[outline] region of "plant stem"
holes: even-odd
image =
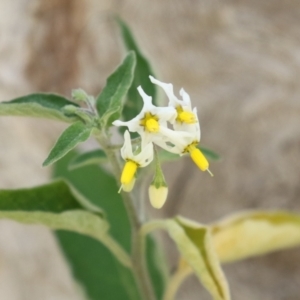
[[[142,223],[137,214],[131,194],[123,191],[121,193],[123,200],[124,205],[126,210],[131,224],[132,234],[132,243],[131,254],[132,266],[136,282],[139,288],[144,300],[156,300],[152,285],[149,276],[146,262],[145,253],[145,240],[139,233]],[[112,166],[115,178],[118,183],[121,175],[121,167],[119,163],[116,155],[114,151],[108,143],[108,138],[105,138],[104,132],[103,134],[96,137],[99,143],[102,147],[107,156],[108,159]]]
[[[163,297],[163,300],[174,300],[177,292],[179,288],[182,284],[185,279],[191,274],[192,274],[192,269],[189,267],[188,266],[181,268],[179,267],[175,273],[171,277]]]

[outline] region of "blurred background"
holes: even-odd
[[[102,0],[53,0],[49,1],[27,0],[0,0],[0,102],[35,91],[54,92],[70,96],[72,88],[80,87],[95,95],[102,89],[106,78],[120,61],[123,54],[118,29],[112,18],[114,14],[120,15],[130,26],[143,52],[151,61],[158,78],[162,81],[173,83],[177,93],[182,86],[189,93],[198,110],[202,133],[201,144],[214,150],[222,156],[222,161],[211,165],[214,178],[198,171],[188,159],[164,166],[171,193],[164,208],[158,212],[149,207],[150,214],[157,217],[168,217],[179,214],[207,224],[234,212],[247,209],[288,209],[300,212],[300,82],[300,2],[296,0],[281,1],[239,0],[218,1],[214,0],[168,0],[164,1]],[[2,300],[29,299],[80,299],[72,282],[70,273],[50,232],[42,227],[22,226],[12,222],[0,221],[0,294]],[[51,121],[33,120],[28,118],[2,117],[0,121],[0,188],[12,188],[32,186],[46,182],[50,175],[50,169],[40,167],[50,148],[65,125]],[[300,249],[293,249],[224,266],[234,299],[294,300],[299,298],[300,268]],[[190,277],[179,292],[178,299],[208,299],[196,278]],[[177,255],[173,245],[169,250],[171,266]]]

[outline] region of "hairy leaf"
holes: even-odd
[[[84,209],[103,215],[102,210],[98,207],[94,205],[70,185],[63,180],[57,180],[57,181],[44,185],[32,188],[28,188],[12,190],[0,190],[0,210],[3,211],[29,211],[27,212],[35,211],[59,213],[69,210],[80,209]]]
[[[89,125],[87,125],[79,121],[70,126],[63,132],[50,152],[46,160],[44,161],[43,166],[46,166],[51,164],[63,157],[80,143],[86,141],[90,137],[93,128]]]
[[[213,240],[217,253],[221,262],[229,262],[263,254],[300,245],[300,214],[290,213],[282,211],[268,212],[259,211],[257,212],[249,212],[241,213],[214,224],[212,228]]]
[[[154,75],[150,64],[148,60],[144,57],[139,48],[130,29],[123,20],[117,18],[117,22],[120,28],[123,42],[127,51],[135,51],[136,55],[136,66],[134,74],[134,78],[131,86],[128,92],[128,94],[123,111],[123,116],[125,120],[129,120],[136,116],[141,110],[143,105],[143,102],[136,88],[141,85],[144,90],[148,95],[152,97],[153,104],[157,104],[157,93],[156,86],[150,82],[149,75]]]
[[[75,276],[82,284],[85,288],[90,298],[94,300],[102,299],[131,300],[141,300],[132,273],[117,262],[115,258],[99,243],[94,242],[88,238],[69,233],[58,233],[58,237],[66,256],[72,265]],[[130,225],[123,202],[120,196],[117,192],[119,188],[114,179],[108,172],[95,165],[87,165],[79,169],[72,171],[68,170],[69,161],[74,158],[74,153],[71,153],[57,163],[55,171],[55,176],[63,176],[69,180],[81,193],[93,201],[94,204],[104,209],[108,220],[111,226],[111,235],[128,251],[130,251],[131,232]],[[150,239],[147,249],[147,259],[151,275],[155,288],[158,299],[160,300],[164,289],[165,279],[165,275],[162,270],[165,260],[161,260],[157,247],[153,239]]]
[[[106,85],[100,94],[98,95],[96,105],[100,118],[102,125],[105,126],[106,124],[111,125],[111,122],[119,118],[123,109],[125,97],[132,82],[134,74],[134,70],[136,63],[136,54],[132,51],[127,54],[127,55],[120,66],[108,77]]]
[[[69,165],[69,169],[72,170],[88,165],[95,164],[100,164],[107,161],[107,159],[106,155],[104,151],[100,149],[96,149],[88,152],[82,153],[74,157],[75,158],[71,160]]]
[[[119,260],[123,264],[127,267],[131,265],[129,257],[126,253],[115,241],[108,233],[109,225],[107,221],[103,218],[102,210],[90,202],[76,190],[65,182],[61,180],[49,184],[29,189],[9,190],[0,190],[0,218],[5,218],[14,220],[26,224],[37,224],[44,225],[54,230],[67,230],[86,235],[99,241],[109,249]]]
[[[74,107],[78,107],[78,105],[68,100],[62,96],[51,94],[36,93],[17,98],[10,101],[0,102],[0,116],[26,116],[33,117],[46,118],[58,120],[68,122],[73,122],[79,119],[75,114],[68,114],[64,111],[64,107],[68,105],[73,105]]]

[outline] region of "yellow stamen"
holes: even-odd
[[[122,189],[126,192],[131,192],[135,184],[136,179],[135,178],[134,176],[133,178],[129,184],[124,184],[122,185]]]
[[[158,121],[159,120],[157,116],[153,115],[152,114],[148,112],[147,114],[146,112],[144,118],[140,121],[140,125],[144,127],[146,131],[154,133],[158,132],[160,127]]]
[[[159,131],[159,124],[155,119],[151,118],[152,119],[147,120],[145,126],[148,131],[151,132],[155,133]]]
[[[137,169],[138,165],[136,162],[129,160],[125,163],[125,164],[123,169],[121,177],[121,181],[122,185],[127,185],[131,183],[133,179]]]
[[[177,112],[177,116],[176,121],[183,123],[192,124],[197,122],[196,117],[193,112],[184,111],[182,107],[180,106],[179,106],[176,108]]]
[[[209,164],[207,160],[201,151],[193,144],[192,144],[188,146],[186,150],[189,152],[192,159],[197,166],[203,171],[208,171],[212,176],[212,173],[208,170]]]

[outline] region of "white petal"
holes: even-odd
[[[172,146],[168,145],[165,140],[161,139],[155,139],[155,141],[154,141],[156,145],[157,145],[163,149],[169,152],[176,154],[181,154],[182,152],[182,147],[178,148],[180,147]]]
[[[183,104],[174,94],[173,89],[173,85],[171,84],[164,83],[156,79],[152,76],[149,76],[151,82],[161,87],[164,91],[169,99],[169,105],[175,107]]]
[[[153,105],[152,104],[152,97],[146,94],[140,85],[137,89],[139,93],[143,100],[144,104],[143,110],[149,110],[151,109]]]
[[[189,94],[187,94],[183,88],[180,90],[180,94],[182,98],[185,105],[189,107],[190,111],[191,109],[191,102]]]
[[[163,139],[165,146],[161,146],[163,144],[161,140],[160,140],[159,139],[157,144],[161,144],[159,146],[171,152],[176,153],[176,152],[166,149],[167,148],[168,148],[167,142],[171,142],[174,146],[176,150],[177,148],[179,152],[182,153],[186,147],[194,141],[194,135],[188,132],[182,131],[175,131],[168,128],[162,128],[161,133],[167,138]]]
[[[159,123],[162,124],[161,122],[165,122],[168,121],[172,123],[173,122],[174,122],[177,116],[177,113],[174,107],[154,107],[156,108],[152,111],[154,112],[153,114],[157,115],[159,119]]]
[[[122,148],[121,149],[121,155],[124,160],[128,159],[132,159],[133,157],[132,146],[131,142],[131,138],[128,130],[126,130],[124,134],[124,144]]]
[[[117,120],[112,123],[113,125],[118,126],[125,126],[132,132],[136,132],[142,129],[142,127],[140,125],[140,119],[142,119],[138,116],[140,115],[136,116],[136,117],[129,121],[124,122],[124,121]]]
[[[154,144],[150,143],[143,148],[139,154],[135,156],[135,161],[137,161],[139,163],[140,167],[145,167],[151,163],[153,159],[153,145]]]

